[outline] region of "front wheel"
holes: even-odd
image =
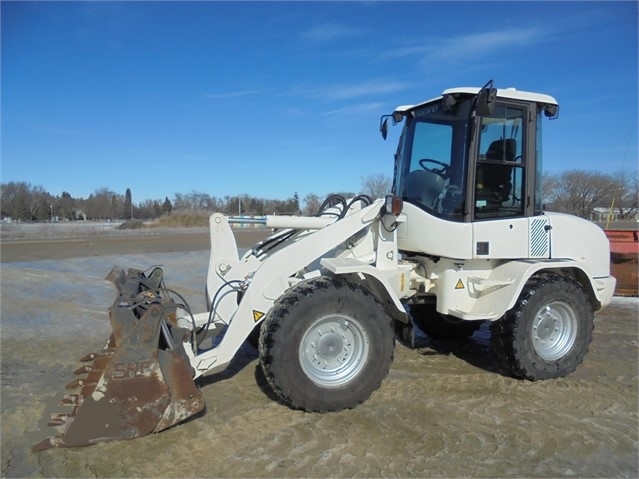
[[[297,284],[278,299],[264,321],[259,348],[261,366],[268,381],[274,392],[289,406],[311,412],[336,411],[353,407],[368,399],[387,375],[394,351],[394,332],[392,320],[386,313],[382,304],[366,289],[338,277],[321,277]]]
[[[583,360],[588,350],[594,327],[594,311],[587,295],[579,284],[573,279],[559,275],[546,273],[532,279],[522,294],[516,306],[501,319],[491,324],[491,337],[493,346],[497,354],[508,368],[517,376],[531,380],[548,379],[562,377],[574,371]]]

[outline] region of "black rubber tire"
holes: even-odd
[[[583,360],[589,348],[594,328],[594,310],[588,296],[579,283],[571,278],[552,273],[544,273],[531,278],[524,289],[514,308],[508,312],[500,319],[491,324],[491,341],[495,352],[509,370],[516,376],[533,381],[563,377],[574,371]]]
[[[262,322],[261,324],[256,325],[248,336],[246,340],[245,341],[251,346],[257,350],[259,350],[259,341]]]
[[[443,315],[435,310],[435,305],[431,304],[410,305],[411,316],[414,322],[425,334],[434,339],[452,340],[457,339],[464,339],[472,336],[475,331],[479,330],[483,322],[480,320],[463,320],[449,316]]]
[[[311,412],[326,412],[352,408],[368,399],[387,375],[393,358],[395,341],[393,322],[378,299],[367,289],[349,282],[340,277],[318,277],[297,284],[276,301],[264,321],[259,348],[260,363],[266,379],[277,396],[290,407]]]

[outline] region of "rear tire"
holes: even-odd
[[[299,283],[278,299],[264,321],[259,348],[260,361],[265,376],[273,390],[283,402],[293,408],[313,412],[336,411],[354,407],[368,399],[373,392],[378,389],[388,372],[394,351],[394,330],[392,321],[379,301],[371,292],[340,277],[320,277]]]
[[[583,360],[588,350],[594,327],[594,311],[587,295],[579,283],[570,278],[555,274],[546,273],[531,279],[522,293],[515,307],[499,320],[491,324],[491,340],[496,353],[514,375],[531,380],[539,380],[563,377],[574,371]]]
[[[435,310],[435,305],[427,304],[410,305],[411,315],[414,322],[425,334],[434,339],[452,340],[457,339],[464,339],[472,336],[474,332],[480,329],[483,321],[477,320],[472,321],[455,318],[451,316],[443,315]]]

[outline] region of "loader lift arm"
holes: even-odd
[[[377,232],[366,232],[358,242],[364,252],[344,246],[352,238],[375,225],[395,222],[396,216],[382,213],[386,211],[386,200],[382,199],[344,216],[314,217],[288,217],[280,216],[266,217],[264,225],[283,229],[270,238],[286,236],[285,247],[277,245],[267,252],[250,250],[242,259],[237,259],[237,253],[221,257],[216,251],[237,252],[228,219],[219,213],[211,216],[211,244],[229,243],[216,250],[211,250],[207,291],[220,299],[210,307],[215,313],[212,322],[218,329],[225,328],[224,337],[214,348],[200,353],[190,358],[196,377],[227,365],[255,326],[261,322],[274,303],[285,291],[298,282],[318,275],[318,269],[327,268],[338,275],[346,263],[350,265],[349,274],[356,269],[366,270],[389,288],[393,287],[385,280],[384,269],[392,278],[396,277],[397,263],[397,250],[393,231],[386,231],[382,225]],[[236,294],[217,294],[232,283],[242,286],[242,298],[238,306]],[[210,322],[210,313],[195,315],[195,327],[200,327]],[[401,314],[406,312],[398,299],[394,304]]]

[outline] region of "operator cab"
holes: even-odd
[[[395,124],[405,120],[395,158],[393,194],[430,214],[445,220],[457,222],[470,222],[501,218],[534,216],[542,213],[541,182],[542,165],[541,148],[541,114],[553,118],[557,117],[558,105],[554,98],[547,95],[518,91],[514,89],[493,89],[491,80],[484,88],[458,88],[445,90],[441,96],[417,105],[399,106],[393,114],[382,117],[381,132],[386,137],[388,117]]]

